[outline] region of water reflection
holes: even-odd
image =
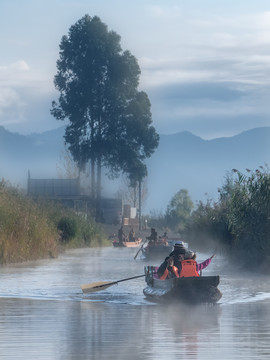
[[[130,282],[124,282],[105,291],[88,296],[82,294],[79,287],[81,283],[99,280],[113,280],[140,274],[143,266],[140,262],[133,262],[133,252],[113,251],[109,249],[71,251],[58,259],[2,268],[0,288],[0,358],[16,360],[24,359],[33,360],[45,359],[56,360],[83,359],[100,360],[113,358],[121,360],[192,359],[206,360],[213,359],[268,359],[270,355],[270,294],[269,279],[265,277],[258,278],[250,276],[245,278],[240,274],[229,273],[227,266],[222,266],[222,258],[206,271],[210,274],[217,272],[221,275],[220,288],[224,295],[219,304],[208,306],[169,306],[147,302],[143,295],[144,280],[140,278]]]
[[[43,300],[9,299],[0,299],[1,310],[0,321],[0,357],[11,359],[106,359],[112,358],[123,359],[147,359],[166,358],[169,353],[171,359],[176,359],[179,354],[195,354],[198,350],[198,335],[204,331],[211,331],[218,326],[218,318],[220,314],[220,307],[200,308],[192,312],[187,308],[166,308],[159,306],[133,306],[129,305],[79,301],[68,301],[64,302]]]

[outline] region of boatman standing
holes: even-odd
[[[145,238],[149,240],[149,243],[151,243],[155,244],[157,242],[157,238],[158,236],[156,230],[153,228],[151,228],[151,232],[150,236],[149,236]]]
[[[123,227],[122,225],[118,231],[118,239],[121,244],[125,239],[125,235],[123,231]]]

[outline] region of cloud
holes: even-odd
[[[151,89],[148,93],[152,105],[152,115],[154,123],[158,131],[163,134],[170,134],[187,130],[206,139],[216,137],[234,135],[242,131],[256,127],[269,126],[269,121],[270,105],[268,99],[268,95],[270,91],[270,85],[246,85],[230,82],[191,82],[182,84],[174,84]]]
[[[150,23],[148,31],[143,35],[142,48],[144,52],[138,59],[142,69],[142,85],[148,87],[171,83],[193,81],[224,81],[261,82],[266,81],[265,73],[269,74],[270,40],[269,12],[254,12],[253,14],[235,11],[233,6],[221,7],[219,12],[216,7],[210,8],[208,1],[204,8],[188,6],[169,6],[153,6]]]
[[[6,65],[0,67],[0,124],[10,130],[16,129],[21,133],[27,133],[40,130],[46,130],[57,126],[50,115],[49,110],[51,106],[51,102],[55,94],[52,89],[52,84],[46,79],[46,75],[37,73],[23,60],[16,61],[17,62]]]
[[[152,91],[152,95],[162,98],[170,103],[176,101],[182,105],[187,103],[187,101],[207,100],[218,101],[222,102],[235,101],[243,96],[243,91],[239,90],[235,88],[235,84],[223,82],[225,83],[217,82],[218,83],[205,82],[189,83],[175,84],[168,86],[160,87]]]
[[[7,124],[20,122],[22,119],[22,114],[25,108],[25,103],[16,88],[20,83],[23,88],[25,84],[24,81],[22,82],[22,73],[23,73],[29,70],[29,68],[26,62],[22,60],[12,63],[12,64],[0,67],[0,119],[1,125],[7,125]]]
[[[184,12],[183,14],[183,9],[181,6],[177,5],[158,5],[154,4],[156,5],[149,5],[148,9],[149,9],[150,16],[160,22],[160,21],[164,21],[167,23],[171,23],[171,21],[177,21],[182,18],[183,18]]]
[[[18,60],[18,61],[10,65],[9,67],[12,71],[16,70],[14,71],[28,71],[30,69],[27,63],[25,62],[27,61],[22,60]]]
[[[25,104],[16,90],[11,88],[0,88],[0,113],[1,125],[6,125],[10,123],[15,121],[16,122],[20,121],[21,115],[24,109],[25,105]]]
[[[10,131],[14,132],[18,132],[22,134],[27,134],[35,132],[41,132],[60,127],[63,124],[52,117],[50,113],[51,103],[56,97],[55,93],[51,92],[46,92],[42,89],[34,88],[14,88],[11,93],[6,94],[9,101],[9,106],[1,107],[1,101],[0,104],[0,124]]]
[[[21,71],[25,71],[29,70],[29,67],[27,63],[23,60],[18,60],[18,61],[7,66],[0,66],[0,72],[6,72],[10,73],[12,71],[17,71],[17,70]]]
[[[229,0],[216,3],[211,0],[200,2],[192,0],[186,1],[173,0],[169,2],[155,1],[138,1],[131,4],[120,0],[114,2],[114,12],[107,2],[92,0],[90,9],[88,0],[47,2],[42,5],[30,0],[21,8],[18,3],[14,6],[6,0],[0,16],[3,20],[0,26],[5,36],[0,39],[0,45],[3,49],[2,61],[9,65],[0,64],[0,124],[15,130],[17,124],[19,129],[43,129],[60,123],[52,119],[49,112],[51,101],[57,97],[53,84],[53,79],[61,36],[68,33],[69,27],[87,13],[91,16],[97,15],[108,25],[108,29],[120,33],[122,49],[129,49],[138,59],[141,70],[140,88],[148,93],[151,101],[154,124],[160,133],[169,133],[186,130],[205,135],[206,131],[217,134],[220,126],[220,135],[236,129],[244,130],[255,125],[264,123],[270,116],[269,102],[266,94],[269,93],[270,63],[270,13],[266,2],[239,1],[233,2]],[[15,27],[10,15],[15,16]],[[258,120],[252,123],[252,117]]]
[[[29,78],[30,72],[30,68],[26,61],[22,60],[19,60],[15,62],[7,65],[1,65],[0,68],[0,87],[7,86],[19,85],[18,84],[24,85],[26,80]]]

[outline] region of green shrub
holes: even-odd
[[[53,202],[43,198],[36,199],[32,199],[24,194],[20,189],[13,187],[3,179],[0,183],[0,264],[20,262],[24,261],[50,257],[57,257],[60,252],[70,248],[75,248],[89,246],[106,246],[110,245],[98,224],[89,216],[77,214],[71,209],[65,207],[60,203]]]
[[[75,220],[75,219],[65,216],[60,219],[58,223],[57,228],[60,232],[61,236],[61,240],[64,242],[68,242],[77,235],[77,224]]]
[[[24,195],[19,189],[13,187],[3,180],[0,183],[0,263],[8,263],[24,261],[51,256],[54,257],[58,255],[57,238],[58,240],[57,228],[47,218],[39,206],[29,198]]]
[[[186,235],[191,239],[210,238],[226,246],[228,256],[239,264],[250,269],[270,271],[269,259],[270,247],[270,174],[267,164],[265,167],[261,166],[254,171],[246,169],[248,174],[246,175],[235,169],[227,177],[224,185],[219,189],[220,197],[219,201],[205,204],[200,203],[197,209],[193,212],[186,229]]]

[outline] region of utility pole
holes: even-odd
[[[142,223],[141,208],[141,180],[139,180],[139,228],[140,232],[142,229],[142,225],[141,221]]]

